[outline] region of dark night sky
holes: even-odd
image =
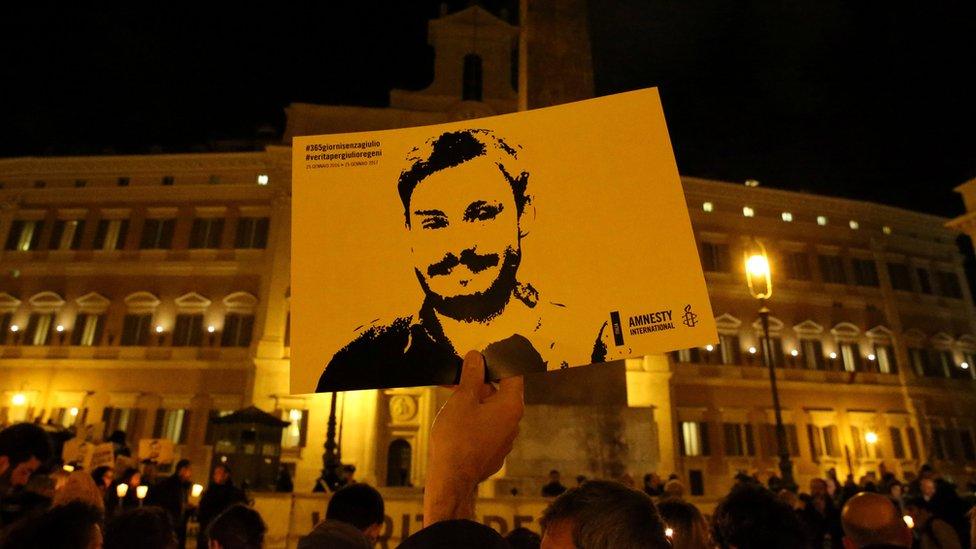
[[[860,198],[946,215],[959,214],[962,204],[950,189],[976,174],[976,2],[915,3],[907,7],[872,1],[804,0],[789,3],[737,1],[590,0],[596,90],[599,95],[659,85],[680,170],[685,174],[737,181],[754,178],[769,186]],[[432,54],[425,42],[425,20],[438,13],[438,2],[323,2],[305,11],[269,3],[151,13],[65,7],[41,11],[1,9],[0,28],[0,156],[145,152],[202,150],[215,140],[253,137],[260,126],[283,126],[283,107],[292,101],[385,105],[389,87],[423,88],[432,78]],[[490,8],[513,4],[512,0],[483,1]],[[332,4],[358,7],[337,9]]]

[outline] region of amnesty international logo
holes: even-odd
[[[695,327],[699,323],[698,319],[698,315],[692,312],[691,304],[689,304],[684,307],[684,313],[682,317],[683,324],[689,327]]]

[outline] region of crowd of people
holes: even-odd
[[[192,464],[187,460],[177,461],[171,475],[153,480],[155,468],[128,468],[118,474],[109,466],[98,466],[89,470],[62,466],[52,453],[51,442],[46,432],[36,424],[20,423],[0,430],[0,547],[15,549],[40,548],[76,548],[81,549],[120,548],[176,549],[186,547],[187,523],[195,516],[200,528],[195,545],[200,548],[261,548],[266,528],[259,514],[248,506],[245,492],[233,484],[229,467],[223,463],[215,465],[210,483],[195,505],[190,503]]]
[[[581,549],[673,548],[678,549],[825,548],[889,548],[954,549],[975,546],[972,503],[960,497],[957,488],[928,466],[903,481],[882,469],[880,478],[865,477],[856,483],[851,475],[841,484],[834,471],[810,481],[807,491],[799,492],[774,475],[761,482],[756,476],[739,473],[731,490],[708,517],[684,497],[683,485],[674,475],[665,481],[655,474],[646,475],[640,488],[628,477],[621,482],[578,478],[572,489],[562,485],[558,471],[552,471],[542,494],[552,499],[540,519],[542,535],[522,527],[503,535],[473,519],[478,484],[499,470],[514,443],[523,410],[521,377],[507,378],[496,386],[484,383],[484,363],[479,353],[467,354],[459,383],[432,424],[423,501],[423,528],[400,543],[406,549],[433,547]],[[213,549],[261,549],[267,528],[260,514],[248,505],[246,493],[234,484],[227,464],[215,465],[209,486],[194,506],[189,498],[192,463],[179,460],[170,475],[156,480],[133,468],[117,473],[109,467],[95,467],[92,471],[52,469],[52,450],[46,433],[37,425],[22,423],[0,430],[0,549],[53,548],[85,549],[114,548],[178,549],[187,546],[187,520],[194,515],[200,527],[195,547]],[[376,489],[364,483],[350,483],[330,495],[324,520],[298,541],[299,549],[375,547],[384,526],[384,499]]]

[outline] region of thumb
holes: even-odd
[[[479,352],[472,350],[465,355],[458,389],[463,392],[467,392],[474,396],[478,395],[484,382],[485,369],[483,356]]]

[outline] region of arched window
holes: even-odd
[[[463,79],[462,100],[469,101],[482,101],[482,60],[480,56],[476,54],[468,54],[464,56],[463,64]]]
[[[388,450],[387,463],[387,486],[410,486],[410,474],[412,459],[412,449],[410,443],[402,439],[396,439],[390,443]]]

